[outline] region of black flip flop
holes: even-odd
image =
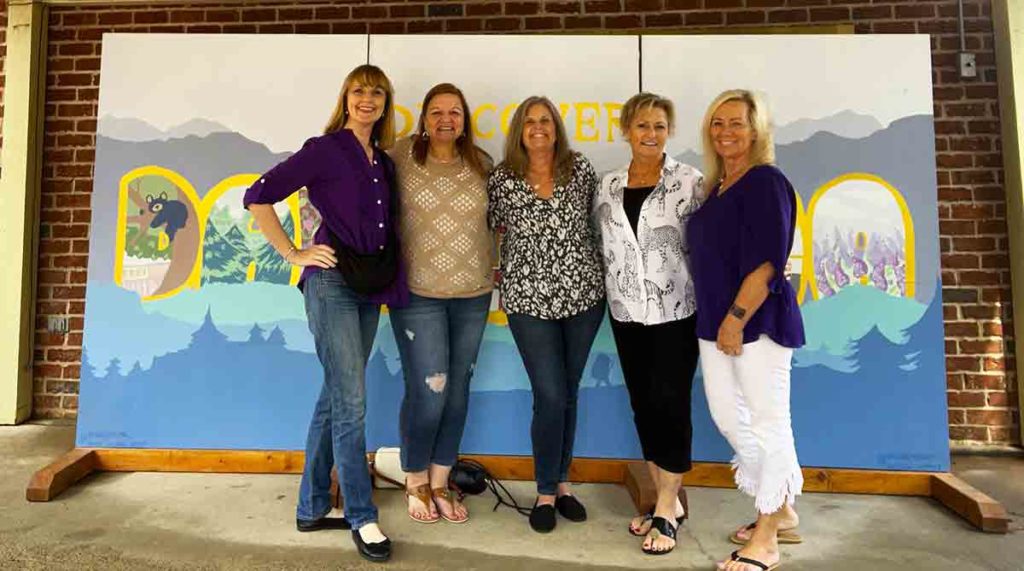
[[[676,528],[671,525],[667,519],[657,516],[652,518],[651,530],[656,530],[661,534],[671,539],[676,540]],[[671,552],[675,548],[675,544],[671,547],[664,550],[658,550],[646,548],[642,548],[643,553],[650,555],[663,555]]]
[[[763,571],[773,571],[781,566],[781,561],[771,565],[767,565],[760,561],[738,555],[738,551],[733,551],[730,557],[734,561],[750,565],[753,565],[759,568]]]

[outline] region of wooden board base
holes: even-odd
[[[993,533],[1008,533],[1009,523],[1009,517],[1004,507],[993,499],[952,474],[943,473],[933,475],[931,481],[931,496],[967,520],[976,527],[983,531]]]
[[[304,463],[304,453],[297,451],[262,451],[151,449],[74,449],[33,475],[26,493],[28,501],[49,501],[92,471],[204,472],[209,473],[301,473]],[[850,493],[933,497],[983,531],[1007,533],[1009,519],[1004,508],[997,502],[951,474],[944,473],[859,470],[824,468],[804,468],[804,492]],[[569,479],[576,482],[625,484],[639,511],[644,511],[654,504],[655,489],[643,463],[629,460],[579,458],[573,461]],[[466,457],[482,463],[497,479],[533,480],[533,463],[531,457],[470,455]],[[683,485],[730,488],[735,487],[731,467],[726,463],[696,463],[683,479]],[[337,494],[337,506],[343,499]]]
[[[73,449],[33,475],[26,490],[26,500],[36,502],[44,502],[49,501],[96,469],[98,456],[95,451],[88,449]]]
[[[1004,506],[950,473],[909,472],[811,468],[802,468],[805,481],[803,492],[815,492],[918,496],[932,497],[948,507],[980,530],[995,533],[1008,533],[1009,518]],[[642,463],[634,462],[627,467],[624,484],[630,494],[638,513],[646,513],[656,500],[656,489],[648,471]],[[735,488],[730,465],[699,463],[683,477],[684,485]]]

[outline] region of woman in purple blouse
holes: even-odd
[[[735,481],[741,491],[755,498],[757,520],[736,530],[729,539],[744,546],[718,565],[721,570],[748,571],[774,569],[780,562],[778,543],[800,543],[796,528],[800,520],[792,505],[802,489],[803,480],[796,453],[790,418],[790,373],[793,350],[804,344],[804,330],[796,296],[783,271],[795,237],[796,197],[792,185],[774,165],[774,148],[767,109],[759,96],[743,89],[723,92],[711,103],[702,123],[706,180],[717,181],[701,209],[690,219],[687,232],[698,309],[696,325],[705,390],[712,418],[735,452]]]
[[[345,78],[337,105],[322,135],[308,140],[299,151],[269,171],[247,190],[243,200],[266,238],[286,261],[304,268],[298,285],[303,292],[309,325],[324,372],[323,386],[309,427],[297,511],[298,531],[351,528],[359,554],[372,561],[386,561],[391,555],[391,542],[377,526],[378,512],[372,500],[365,441],[365,368],[377,329],[381,302],[398,307],[408,302],[408,291],[402,266],[396,262],[395,217],[392,209],[394,165],[384,150],[394,144],[393,89],[386,75],[376,66],[361,65]],[[308,190],[309,200],[324,219],[308,248],[297,248],[286,234],[272,206],[304,187]],[[337,465],[346,518],[330,518],[330,469]]]

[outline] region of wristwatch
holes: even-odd
[[[744,308],[740,307],[734,304],[729,308],[728,313],[740,320],[743,320],[747,312]]]

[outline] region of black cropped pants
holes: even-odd
[[[681,320],[655,325],[610,320],[624,378],[630,397],[631,405],[644,459],[669,472],[683,473],[691,470],[691,443],[692,439],[691,400],[693,377],[698,363],[699,351],[695,329],[696,315]]]

